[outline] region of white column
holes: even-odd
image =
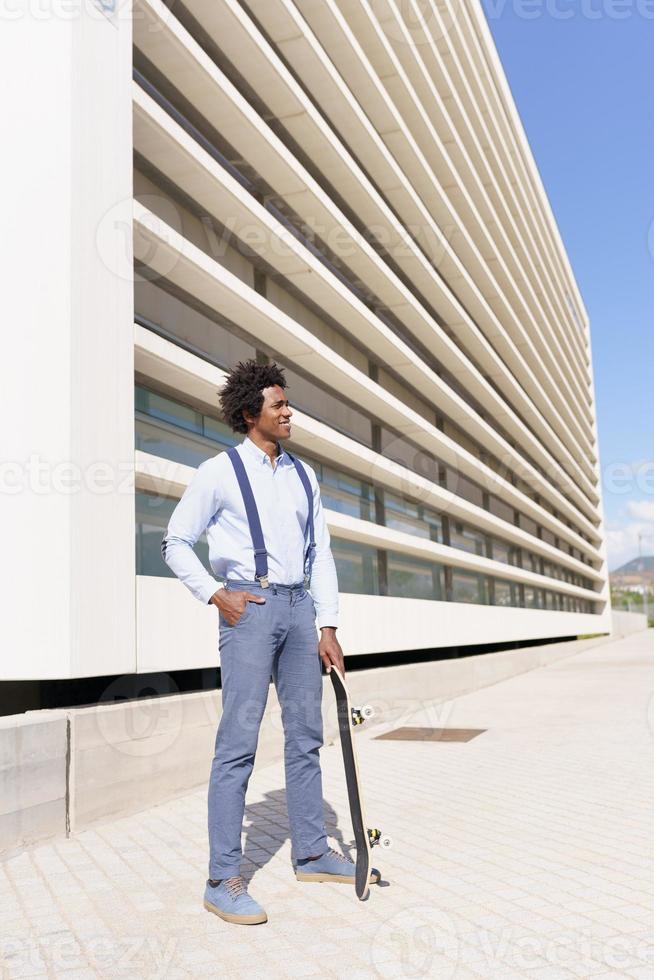
[[[4,330],[0,374],[2,409],[1,465],[3,642],[0,647],[0,679],[80,677],[135,670],[135,594],[133,468],[133,286],[130,278],[132,170],[131,109],[131,20],[128,6],[103,11],[90,0],[70,5],[27,2],[4,6],[0,28],[0,58],[5,76],[3,152],[0,167],[3,190],[3,287],[0,297]]]

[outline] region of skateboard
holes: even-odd
[[[375,713],[369,705],[362,708],[351,708],[347,687],[343,676],[333,664],[330,671],[336,699],[340,737],[345,771],[350,810],[356,845],[355,889],[357,897],[362,901],[368,897],[372,846],[380,845],[386,848],[391,846],[391,838],[382,835],[380,829],[367,827],[365,817],[355,747],[351,729],[363,723]]]

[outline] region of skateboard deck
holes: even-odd
[[[372,714],[372,708],[352,709],[346,684],[343,676],[333,664],[330,671],[336,699],[340,737],[343,756],[350,811],[356,845],[355,889],[357,896],[361,901],[368,897],[371,859],[371,847],[381,840],[381,832],[377,829],[368,829],[365,818],[355,746],[352,736],[352,728],[361,723]]]

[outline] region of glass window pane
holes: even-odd
[[[375,595],[379,594],[378,557],[376,549],[338,538],[332,537],[331,542],[331,548],[336,566],[340,592]]]
[[[197,468],[203,461],[214,456],[219,447],[180,432],[176,433],[171,429],[137,418],[135,426],[135,443],[136,449],[167,459]]]
[[[439,564],[388,551],[388,579],[389,595],[394,596],[442,600],[444,596],[443,569]]]
[[[450,546],[472,553],[482,556],[486,554],[485,547],[485,536],[480,532],[472,528],[457,522],[452,521],[450,525]]]
[[[532,520],[532,519],[521,513],[519,517],[519,526],[528,533],[536,537],[538,528],[536,522]]]
[[[542,540],[551,545],[555,546],[556,542],[555,535],[545,528],[542,528],[541,535],[542,533]]]
[[[507,542],[494,538],[492,540],[492,559],[508,564],[510,563],[509,557],[510,547]]]
[[[502,580],[495,579],[494,584],[495,605],[502,606],[512,606],[517,604],[512,593],[512,583]]]
[[[155,392],[137,385],[135,389],[135,409],[151,417],[169,422],[180,428],[202,434],[202,414],[181,403]]]
[[[464,602],[482,604],[488,604],[485,576],[479,574],[453,569],[452,576],[453,602]]]
[[[525,567],[529,570],[537,574],[540,574],[540,557],[530,552],[527,553],[525,553]]]
[[[178,500],[158,495],[136,491],[135,495],[136,517],[136,574],[163,577],[174,577],[174,573],[164,561],[161,552],[161,540]],[[194,550],[207,569],[210,570],[206,537],[204,533],[195,545]]]
[[[439,483],[439,464],[437,459],[431,454],[403,437],[383,427],[381,427],[381,451],[382,455],[397,462],[434,483]]]
[[[203,415],[203,432],[206,437],[226,447],[230,447],[238,444],[243,439],[240,434],[233,433],[225,423],[206,415]]]
[[[187,345],[206,355],[224,368],[230,368],[239,362],[256,356],[255,347],[238,337],[221,323],[194,308],[193,301],[175,287],[176,295],[166,290],[166,280],[160,280],[156,283],[143,280],[137,275],[134,285],[135,315],[144,317]]]
[[[517,567],[522,567],[522,549],[518,547],[511,546],[509,550],[509,563]]]
[[[292,406],[325,423],[340,432],[369,447],[372,447],[372,426],[368,416],[345,403],[342,399],[302,376],[280,361],[278,361],[286,376],[288,397]]]
[[[466,477],[452,470],[448,469],[447,480],[447,486],[452,492],[470,502],[480,507],[483,507],[483,492],[481,488]]]
[[[542,590],[529,586],[525,586],[525,604],[527,608],[542,608]]]
[[[323,506],[359,518],[374,521],[375,517],[373,486],[361,481],[324,464],[321,467],[321,474],[317,474],[320,485]]]
[[[490,495],[489,502],[489,508],[491,513],[503,520],[511,524],[514,524],[514,515],[513,508],[508,505],[493,495]]]
[[[442,522],[441,517],[438,513],[409,500],[386,491],[384,495],[385,515],[385,522],[388,527],[434,541],[442,541]]]

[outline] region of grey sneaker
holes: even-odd
[[[238,924],[259,924],[267,921],[267,916],[264,910],[247,892],[244,880],[241,876],[234,876],[227,879],[220,880],[218,884],[213,885],[207,880],[204,898],[204,908],[227,921]]]
[[[298,860],[296,866],[296,878],[300,881],[333,881],[354,884],[355,878],[355,863],[330,847],[325,853],[315,860],[305,859]],[[378,883],[382,876],[377,869],[371,867],[369,878],[369,884]]]

